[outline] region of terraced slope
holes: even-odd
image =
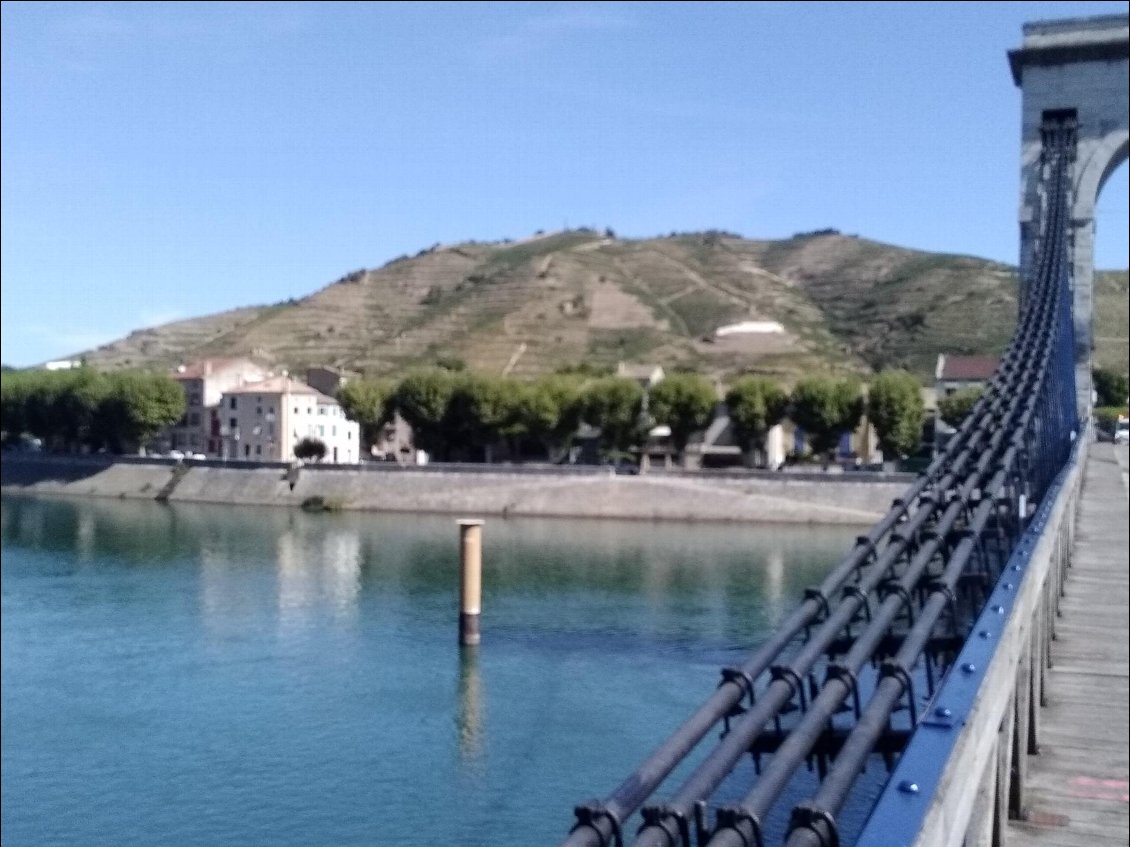
[[[1128,327],[1130,323],[1130,285],[1127,271],[1105,271],[1096,273],[1094,284],[1095,312],[1094,329],[1095,342],[1094,359],[1097,365],[1126,374],[1130,357],[1130,343],[1128,339]]]
[[[1001,350],[1012,331],[1015,310],[1014,269],[975,258],[924,253],[828,232],[778,241],[756,241],[716,232],[624,241],[584,228],[513,242],[435,247],[376,269],[354,272],[302,299],[238,310],[134,332],[128,337],[80,355],[100,366],[146,365],[164,367],[206,356],[251,355],[271,365],[297,370],[317,363],[377,374],[392,374],[445,357],[462,359],[470,369],[528,377],[576,364],[613,365],[622,361],[692,368],[721,377],[749,369],[789,377],[814,369],[864,371],[890,365],[908,366],[925,376],[931,373],[938,352],[976,353]],[[747,320],[779,321],[784,333],[715,337],[718,326]],[[1097,284],[1097,292],[1121,293],[1122,313],[1105,319],[1103,333],[1120,334],[1125,364],[1126,273],[1120,282]]]

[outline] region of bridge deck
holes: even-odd
[[[1128,551],[1127,447],[1100,443],[1093,444],[1085,472],[1074,553],[1052,648],[1052,666],[1047,679],[1048,706],[1040,714],[1040,754],[1030,758],[1026,793],[1027,821],[1010,821],[1009,842],[1038,847],[1088,847],[1130,844],[1130,807],[1128,803],[1128,771],[1130,767],[1130,741],[1128,737],[1128,654],[1130,650]]]

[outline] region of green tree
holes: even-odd
[[[327,448],[324,442],[314,437],[307,436],[301,439],[295,446],[293,451],[295,458],[305,461],[313,460],[320,461],[327,455]]]
[[[601,429],[601,444],[607,449],[625,451],[639,439],[641,427],[641,415],[644,394],[640,385],[634,380],[614,376],[598,379],[588,384],[583,391],[583,417],[591,425]]]
[[[364,378],[351,380],[341,387],[337,393],[337,398],[347,417],[359,424],[362,443],[366,450],[379,440],[382,428],[392,418],[393,410],[390,401],[393,395],[394,387],[390,381]]]
[[[65,377],[62,372],[35,371],[27,375],[28,382],[24,408],[24,426],[27,432],[41,439],[45,445],[54,446],[61,440],[64,428],[57,414]]]
[[[68,394],[75,379],[71,372],[24,371],[4,375],[2,383],[4,397],[3,408],[4,422],[3,427],[10,440],[18,439],[22,432],[40,438],[44,444],[52,449],[67,446],[68,420],[66,413]]]
[[[786,391],[776,382],[768,378],[756,376],[745,376],[738,379],[726,394],[725,399],[731,421],[740,444],[746,452],[758,451],[764,463],[765,443],[769,431],[783,419],[788,411],[789,397]]]
[[[877,376],[871,384],[867,400],[868,416],[874,427],[885,458],[892,461],[899,457],[905,457],[915,452],[921,444],[921,436],[925,415],[925,410],[921,395],[921,387],[917,378],[905,371],[885,371]]]
[[[1117,422],[1121,416],[1123,411],[1123,407],[1105,407],[1097,406],[1092,410],[1097,429],[1109,436],[1113,435],[1115,431]]]
[[[32,382],[27,372],[14,371],[16,372],[5,372],[0,379],[0,427],[7,443],[15,443],[22,434],[30,432],[27,421],[27,409],[32,393]]]
[[[94,449],[103,445],[116,452],[147,445],[159,431],[179,420],[185,412],[184,394],[179,384],[168,375],[132,370],[105,373],[86,367],[65,371],[30,371],[5,374],[0,411],[3,415],[3,428],[10,439],[26,433],[36,436],[53,449],[75,450],[82,446]]]
[[[58,446],[70,451],[77,451],[82,444],[94,448],[96,417],[103,401],[111,390],[112,384],[106,375],[92,368],[84,367],[64,372],[59,391],[55,394],[51,416],[57,422],[56,429],[61,442]]]
[[[939,414],[944,422],[955,428],[959,426],[972,409],[982,394],[982,389],[978,387],[971,387],[958,390],[953,393],[938,399],[937,404]]]
[[[828,456],[835,448],[842,433],[853,431],[862,417],[863,405],[861,387],[856,380],[817,376],[802,378],[793,389],[791,400],[791,417],[808,437],[814,452]]]
[[[557,459],[568,447],[581,422],[583,409],[581,382],[578,378],[567,375],[551,375],[542,378],[529,385],[521,398],[520,414],[526,433],[541,444],[550,461]]]
[[[492,461],[493,447],[499,440],[506,438],[513,439],[522,433],[524,428],[521,418],[521,403],[522,385],[513,380],[479,375],[466,375],[456,380],[448,405],[446,430],[450,439],[466,447],[481,449],[487,462]]]
[[[411,371],[397,385],[390,399],[391,408],[399,413],[413,429],[415,443],[418,447],[439,458],[445,458],[450,442],[448,427],[450,421],[448,409],[456,384],[456,376],[450,371],[438,368]]]
[[[182,387],[168,375],[136,370],[112,372],[105,374],[108,384],[99,399],[97,411],[91,425],[93,439],[102,443],[115,452],[123,452],[149,446],[155,436],[163,429],[176,423],[185,413],[185,399]]]
[[[1130,384],[1127,375],[1097,367],[1092,370],[1093,387],[1097,395],[1095,406],[1102,407],[1126,406]]]
[[[687,373],[675,373],[665,378],[652,388],[648,395],[648,411],[657,423],[667,425],[671,430],[672,443],[679,456],[684,456],[687,443],[693,433],[704,428],[710,421],[717,401],[714,389],[710,383],[698,375]]]

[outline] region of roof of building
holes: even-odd
[[[935,378],[942,380],[988,381],[994,374],[999,364],[999,357],[994,355],[956,356],[940,354]]]
[[[201,360],[177,367],[172,374],[175,379],[199,379],[224,372],[241,369],[248,369],[258,372],[265,372],[264,368],[245,358],[213,358]]]
[[[317,398],[319,402],[338,404],[335,399],[318,391],[305,383],[287,376],[280,376],[253,383],[246,384],[229,390],[224,394],[292,394],[311,395]]]

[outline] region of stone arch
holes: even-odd
[[[1077,219],[1093,219],[1098,197],[1110,176],[1130,155],[1130,131],[1122,129],[1107,134],[1100,143],[1093,148],[1087,162],[1082,164],[1076,183],[1076,190],[1073,216]]]

